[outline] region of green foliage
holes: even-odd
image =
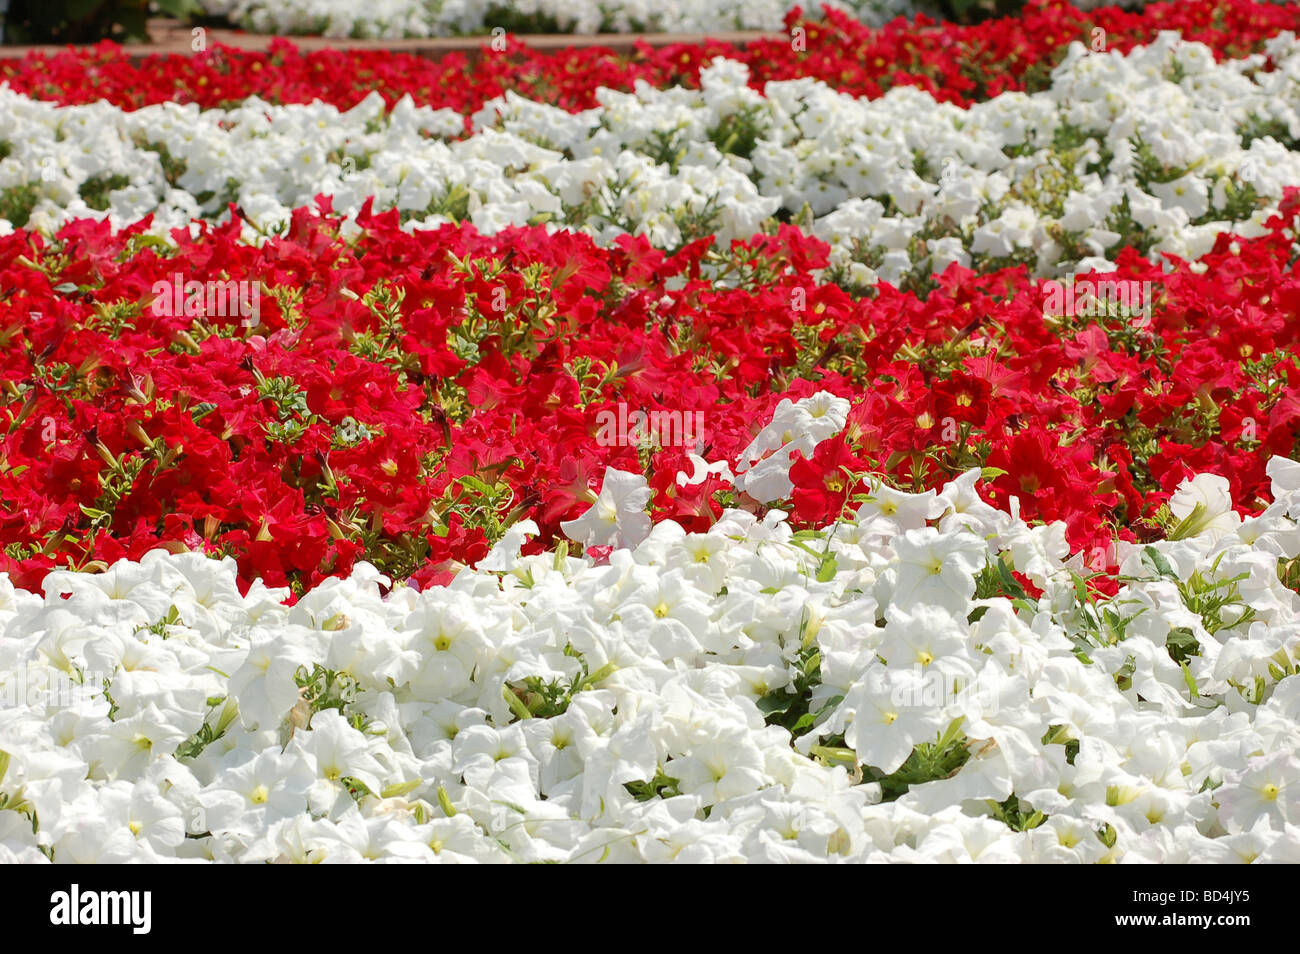
[[[525,13],[516,8],[514,4],[506,3],[493,3],[485,13],[483,22],[502,29],[508,34],[560,34],[572,32],[572,25],[567,29],[561,27],[557,19],[553,16],[540,13]]]
[[[1133,613],[1125,613],[1120,607],[1139,602],[1135,600],[1114,600],[1098,601],[1094,593],[1088,588],[1086,580],[1077,574],[1072,574],[1075,588],[1075,626],[1071,638],[1075,645],[1074,653],[1086,664],[1092,663],[1086,652],[1093,646],[1114,646],[1126,637],[1129,624],[1147,610],[1146,606]]]
[[[664,798],[680,795],[679,780],[668,776],[660,768],[650,782],[640,781],[625,783],[625,789],[639,802],[648,801],[657,797]]]
[[[737,155],[749,160],[758,141],[766,131],[765,109],[758,105],[750,105],[735,113],[728,114],[721,119],[717,127],[709,131],[709,138],[721,153]]]
[[[16,229],[27,225],[32,212],[40,198],[39,184],[34,183],[25,183],[0,190],[0,218],[8,219]]]
[[[806,734],[844,698],[840,694],[829,699],[814,712],[810,709],[813,690],[821,684],[820,663],[820,651],[813,645],[801,649],[797,662],[794,668],[795,678],[792,684],[767,693],[758,700],[757,705],[768,725],[780,725],[797,737]],[[807,626],[806,612],[803,627]]]
[[[876,779],[881,785],[883,801],[892,801],[906,793],[911,786],[950,777],[955,774],[972,757],[968,741],[961,729],[963,719],[959,716],[934,742],[917,745],[902,766],[893,773],[886,775],[876,769],[868,767],[866,777]]]
[[[1199,617],[1210,636],[1234,627],[1247,628],[1256,616],[1255,611],[1245,603],[1237,584],[1249,577],[1249,573],[1243,573],[1230,578],[1212,581],[1224,556],[1219,554],[1207,571],[1196,569],[1186,580],[1180,579],[1166,558],[1153,547],[1149,546],[1143,550],[1142,561],[1144,566],[1154,572],[1157,579],[1164,579],[1174,583],[1185,606]],[[1191,630],[1181,627],[1173,630],[1168,638],[1170,657],[1181,664],[1190,656],[1201,654],[1199,645]],[[1195,511],[1187,519],[1192,520],[1196,515]]]
[[[1073,737],[1066,726],[1056,724],[1049,726],[1048,730],[1041,739],[1042,744],[1046,745],[1059,744],[1065,747],[1067,764],[1073,765],[1080,748],[1079,740]]]
[[[274,403],[279,420],[266,422],[263,427],[267,438],[272,441],[291,445],[297,442],[317,419],[309,412],[305,394],[292,379],[284,377],[265,378],[256,372],[259,398]]]
[[[124,41],[147,41],[146,22],[154,5],[163,16],[186,17],[200,10],[197,0],[77,0],[52,3],[47,0],[13,0],[5,21],[5,40],[9,43],[39,44],[92,43],[105,39]]]
[[[1042,824],[1049,817],[1040,811],[1030,811],[1020,804],[1018,797],[1013,794],[1000,803],[990,799],[986,800],[992,812],[993,818],[1005,824],[1014,831],[1021,832],[1030,830]]]
[[[233,699],[222,697],[208,698],[209,713],[200,729],[177,747],[176,759],[192,759],[197,757],[207,746],[221,738],[233,722],[238,713],[238,708]],[[211,717],[216,713],[215,722]]]
[[[961,23],[973,23],[992,18],[1014,15],[1024,6],[1025,0],[924,0],[919,6],[941,19]]]
[[[109,195],[116,190],[124,188],[130,184],[129,177],[119,174],[100,174],[86,180],[79,188],[79,194],[89,207],[97,211],[106,211],[110,205]]]
[[[1005,553],[996,558],[989,560],[976,577],[976,590],[974,598],[978,600],[1002,597],[1012,600],[1019,608],[1034,612],[1036,607],[1021,584],[1016,580]],[[980,607],[975,612],[973,622],[983,615]]]
[[[565,655],[578,659],[579,672],[569,679],[545,681],[540,677],[532,676],[524,678],[522,686],[505,685],[504,696],[515,715],[522,719],[533,718],[547,719],[564,713],[578,693],[595,687],[598,683],[612,674],[617,669],[613,663],[608,663],[591,673],[585,658],[570,647],[565,648]]]
[[[168,626],[183,625],[183,621],[176,606],[172,604],[168,610],[159,620],[147,627],[142,628],[142,631],[158,636],[165,640],[169,637]]]
[[[326,709],[336,709],[354,729],[364,732],[369,727],[371,720],[362,713],[349,711],[355,702],[359,687],[355,678],[347,672],[330,670],[316,662],[310,671],[301,665],[295,673],[295,684],[299,687],[300,700],[299,704],[307,713],[305,722],[309,726],[311,716]]]

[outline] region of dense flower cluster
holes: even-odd
[[[981,276],[952,264],[926,297],[884,285],[868,298],[808,278],[828,265],[827,246],[790,228],[726,248],[703,239],[671,257],[627,236],[605,250],[578,236],[535,228],[481,237],[470,227],[404,232],[395,213],[361,217],[361,235],[345,243],[338,218],[299,212],[287,234],[256,247],[240,242],[238,222],[191,239],[179,232],[176,253],[139,227],[114,234],[105,222],[68,225],[53,243],[21,231],[0,240],[0,281],[14,291],[0,307],[0,383],[8,425],[0,456],[4,567],[29,586],[48,568],[138,556],[159,543],[238,556],[245,580],[308,587],[364,558],[395,578],[445,579],[458,563],[474,563],[518,520],[535,519],[546,542],[594,497],[606,466],[650,478],[652,512],[701,530],[743,490],[690,460],[728,461],[734,475],[790,442],[754,444],[757,425],[781,403],[825,390],[852,401],[843,436],[789,450],[788,510],[800,526],[830,521],[851,492],[852,474],[886,473],[894,484],[922,489],[982,466],[1001,505],[1017,494],[1024,518],[1062,520],[1095,567],[1112,567],[1111,540],[1156,532],[1168,493],[1193,471],[1222,473],[1246,505],[1264,493],[1267,456],[1294,454],[1300,420],[1293,204],[1260,238],[1220,241],[1208,256],[1168,271],[1126,252],[1116,273],[1155,301],[1067,296],[1012,269]],[[227,283],[260,290],[256,314],[236,294],[212,301]],[[701,416],[686,447],[685,414]],[[774,498],[745,494],[755,508]]]
[[[0,861],[239,861],[1300,861],[1300,252],[1300,11],[1295,7],[1195,0],[1134,13],[1035,3],[1020,21],[970,28],[789,19],[793,42],[542,56],[524,51],[438,64],[344,54],[214,52],[135,67],[104,51],[25,60],[0,88]]]
[[[0,754],[0,861],[125,862],[180,858],[228,861],[992,861],[1297,862],[1300,848],[1300,597],[1277,576],[1300,555],[1300,464],[1277,457],[1269,465],[1275,502],[1254,521],[1235,517],[1223,478],[1201,475],[1177,488],[1175,539],[1123,548],[1124,587],[1109,601],[1089,598],[1066,556],[1064,526],[1029,526],[979,500],[973,470],[935,494],[866,487],[855,515],[821,531],[792,532],[782,513],[729,512],[703,534],[663,521],[637,545],[598,562],[557,553],[520,557],[516,537],[444,588],[396,587],[365,563],[287,607],[260,583],[241,596],[232,562],[155,552],[97,574],[51,573],[42,596],[0,585]],[[1031,598],[1012,574],[1024,574],[1043,594]]]
[[[1299,182],[1300,44],[1289,32],[1270,41],[1265,55],[1217,63],[1207,47],[1168,34],[1131,54],[1095,54],[1076,43],[1042,94],[1007,94],[966,109],[940,105],[918,90],[894,89],[878,100],[855,100],[812,80],[771,82],[762,96],[748,88],[745,66],[722,59],[702,71],[700,91],[639,89],[634,95],[602,90],[597,108],[574,114],[510,95],[489,103],[471,119],[402,102],[387,113],[377,94],[344,114],[327,105],[273,107],[252,99],[232,111],[161,105],[124,113],[107,105],[57,107],[0,90],[0,136],[8,154],[0,163],[0,217],[50,231],[68,220],[104,216],[119,228],[151,215],[159,235],[199,217],[226,218],[231,201],[247,216],[246,240],[286,226],[291,212],[322,193],[332,195],[336,211],[352,216],[373,199],[376,208],[397,208],[415,228],[466,219],[489,235],[505,227],[544,223],[587,231],[605,245],[623,233],[647,234],[654,246],[672,249],[713,232],[724,242],[753,235],[772,217],[798,219],[832,244],[833,260],[862,284],[919,282],[953,262],[984,269],[1024,262],[1039,274],[1105,266],[1107,253],[1123,247],[1196,258],[1227,228],[1256,235],[1288,183]]]
[[[658,89],[698,86],[700,69],[720,55],[747,65],[752,88],[760,91],[768,81],[813,78],[854,96],[873,98],[896,86],[915,86],[941,101],[965,105],[1010,91],[1039,91],[1072,41],[1123,53],[1153,41],[1165,29],[1208,45],[1216,58],[1239,58],[1261,51],[1264,41],[1285,31],[1300,31],[1300,7],[1239,0],[1185,0],[1151,5],[1140,15],[1113,8],[1084,12],[1061,0],[1034,0],[1017,16],[969,26],[895,23],[877,30],[830,10],[824,21],[788,20],[789,38],[753,42],[740,46],[714,41],[653,49],[642,44],[629,56],[596,47],[543,53],[511,40],[502,52],[487,45],[478,59],[455,53],[432,60],[402,53],[327,50],[300,52],[288,41],[274,41],[269,52],[251,52],[220,46],[192,56],[154,55],[135,63],[113,45],[54,53],[32,53],[21,60],[0,62],[0,77],[17,91],[59,103],[109,102],[126,108],[168,102],[234,107],[252,95],[276,104],[322,101],[346,110],[377,91],[390,106],[408,94],[416,104],[471,114],[508,91],[570,110],[592,109],[600,87],[630,92],[638,80]]]

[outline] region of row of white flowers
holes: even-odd
[[[878,485],[854,517],[818,533],[793,533],[780,513],[729,512],[706,534],[642,520],[643,478],[611,472],[596,507],[567,531],[587,541],[604,528],[618,546],[603,563],[562,552],[520,557],[525,524],[444,589],[393,585],[367,564],[284,607],[286,593],[256,584],[241,597],[232,561],[156,552],[97,574],[53,572],[39,595],[0,585],[0,862],[197,861],[1071,861],[1203,862],[1300,861],[1300,596],[1279,580],[1279,562],[1300,556],[1300,464],[1277,457],[1269,466],[1275,502],[1258,518],[1243,521],[1232,512],[1223,479],[1203,476],[1183,484],[1170,504],[1179,525],[1169,541],[1118,548],[1124,583],[1114,599],[1095,601],[1082,589],[1060,525],[1031,527],[977,497],[974,470],[937,492],[906,494]],[[805,443],[842,424],[845,402],[823,394],[780,411]],[[1038,600],[986,590],[1014,568],[1044,590]]]
[[[274,107],[254,98],[231,111],[165,104],[128,112],[106,104],[59,107],[0,88],[0,213],[48,230],[77,217],[107,216],[119,227],[153,213],[160,235],[197,217],[224,219],[233,200],[262,232],[272,231],[317,194],[333,195],[336,210],[352,215],[373,195],[377,210],[396,207],[414,228],[465,218],[486,233],[531,221],[584,230],[603,242],[632,230],[669,249],[701,233],[746,239],[779,217],[795,220],[832,243],[837,269],[856,284],[924,277],[952,262],[993,266],[1024,262],[1040,276],[1107,267],[1107,256],[1134,241],[1145,251],[1197,259],[1225,229],[1255,235],[1287,185],[1300,183],[1300,97],[1300,42],[1284,33],[1269,44],[1276,69],[1265,71],[1263,56],[1216,64],[1208,47],[1169,34],[1129,55],[1091,53],[1077,43],[1041,94],[1008,93],[966,109],[940,104],[915,89],[895,89],[876,101],[856,99],[812,80],[768,83],[763,96],[746,85],[746,66],[720,59],[703,72],[702,90],[639,88],[635,93],[601,92],[601,107],[575,114],[508,94],[473,115],[471,136],[455,111],[417,107],[405,99],[387,112],[377,94],[345,113],[323,103]]]
[[[797,5],[814,12],[824,5],[849,10],[862,21],[875,26],[899,16],[912,16],[915,4],[907,0],[831,0],[810,4],[784,0],[577,0],[363,0],[201,0],[206,13],[225,16],[247,29],[262,33],[319,34],[330,37],[403,38],[485,33],[535,19],[539,25],[552,24],[561,31],[585,34],[604,32],[663,32],[678,33],[781,29],[786,12]]]

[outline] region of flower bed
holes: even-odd
[[[974,470],[937,493],[907,494],[864,482],[857,514],[822,531],[792,532],[780,513],[729,512],[704,534],[663,521],[648,536],[634,516],[617,516],[617,529],[643,541],[598,563],[558,553],[519,558],[520,532],[445,589],[394,588],[368,564],[316,588],[290,609],[260,583],[241,596],[232,562],[156,553],[96,575],[58,572],[45,579],[45,597],[5,587],[0,596],[0,747],[0,861],[129,862],[176,858],[227,861],[909,861],[1190,862],[1297,861],[1300,844],[1300,694],[1296,666],[1298,597],[1277,575],[1280,556],[1292,577],[1300,547],[1300,464],[1277,458],[1269,466],[1274,504],[1246,523],[1231,510],[1225,479],[1202,476],[1179,485],[1170,507],[1181,518],[1169,540],[1122,548],[1123,588],[1110,600],[1095,600],[1062,560],[1068,549],[1062,525],[1030,527],[978,500]],[[799,404],[809,437],[819,422],[842,423],[847,403],[823,394]]]
[[[734,462],[781,398],[824,388],[854,400],[848,434],[794,464],[793,516],[809,526],[831,518],[845,495],[840,469],[884,471],[905,485],[929,486],[976,466],[992,467],[999,501],[1018,494],[1025,517],[1065,520],[1075,549],[1105,549],[1116,532],[1131,538],[1190,469],[1223,473],[1244,502],[1262,493],[1267,455],[1293,453],[1297,433],[1292,205],[1262,238],[1219,241],[1216,252],[1167,272],[1128,253],[1116,274],[1150,299],[1068,300],[1013,269],[981,277],[953,265],[926,299],[886,286],[864,299],[808,277],[827,264],[827,248],[793,229],[726,249],[701,240],[669,259],[643,240],[623,239],[603,250],[582,237],[533,228],[486,238],[466,227],[407,233],[394,213],[362,219],[363,232],[352,244],[338,240],[338,220],[300,212],[288,234],[255,247],[240,242],[238,223],[181,241],[176,255],[138,228],[113,234],[105,223],[68,226],[53,245],[19,232],[0,241],[8,300],[2,375],[10,421],[0,476],[7,568],[31,583],[49,566],[138,555],[161,541],[238,555],[246,577],[307,587],[365,557],[397,578],[442,579],[453,561],[473,562],[517,519],[535,518],[547,540],[593,489],[607,465],[651,476],[655,512],[701,529],[729,498],[718,483],[679,488],[673,476],[690,468],[688,453]],[[214,304],[209,292],[226,281],[259,289],[256,313],[232,293]],[[631,412],[658,413],[678,430],[663,434],[629,423]],[[684,414],[704,415],[688,447]]]
[[[1106,266],[1108,253],[1125,247],[1195,259],[1227,228],[1256,235],[1288,183],[1300,181],[1300,160],[1292,130],[1300,128],[1300,96],[1290,75],[1300,67],[1300,44],[1289,34],[1269,42],[1271,71],[1260,57],[1216,63],[1208,48],[1167,35],[1129,54],[1092,54],[1077,44],[1041,94],[1001,96],[965,110],[939,105],[922,92],[897,88],[876,101],[856,100],[809,81],[772,82],[762,96],[747,87],[745,66],[721,59],[702,71],[700,91],[601,92],[599,107],[576,114],[509,95],[470,117],[401,103],[387,113],[376,95],[344,114],[322,104],[274,107],[252,100],[232,112],[161,105],[124,113],[106,105],[57,107],[0,91],[8,120],[0,123],[0,214],[13,224],[52,229],[69,220],[105,216],[119,228],[151,215],[161,236],[197,217],[223,220],[234,202],[248,219],[246,240],[286,227],[291,210],[328,193],[336,210],[351,217],[373,198],[376,210],[395,207],[414,228],[466,218],[484,232],[540,222],[585,231],[605,244],[625,233],[645,233],[657,247],[673,249],[707,235],[745,239],[776,221],[796,220],[833,244],[832,263],[860,285],[884,281],[917,288],[952,261],[981,271],[1023,263],[1042,276]]]
[[[642,56],[631,91],[554,79],[582,58],[557,56],[509,92],[489,57],[454,96],[432,91],[464,66],[339,78],[340,58],[279,51],[235,80],[230,50],[167,67],[129,94],[132,69],[110,56],[74,53],[18,65],[0,104],[0,861],[1300,861],[1300,445],[1299,48],[1288,7],[1193,3],[1095,15],[1115,28],[1104,52],[1087,49],[1086,17],[1058,4],[1031,8],[1022,31],[798,24],[817,51],[796,59],[708,46]],[[884,43],[889,66],[841,67]],[[1196,38],[1151,32],[1173,21],[1206,27]],[[948,68],[934,66],[957,39],[970,43]],[[970,80],[933,97],[950,73]]]
[[[641,49],[632,57],[594,48],[541,53],[510,39],[502,52],[487,46],[477,60],[454,54],[432,61],[407,54],[327,50],[300,52],[286,40],[265,54],[218,46],[192,56],[151,56],[135,64],[112,44],[55,54],[32,54],[18,61],[0,61],[0,76],[16,91],[63,104],[109,102],[127,108],[166,102],[196,103],[206,107],[238,105],[252,95],[277,104],[323,101],[347,110],[377,91],[390,106],[409,94],[415,103],[471,114],[508,90],[573,111],[594,107],[598,88],[630,91],[638,79],[660,89],[679,85],[696,88],[700,69],[719,55],[744,63],[757,90],[770,81],[812,77],[853,96],[873,98],[896,86],[916,86],[941,101],[964,105],[1014,90],[1039,91],[1072,41],[1123,53],[1155,40],[1162,29],[1208,45],[1216,58],[1238,58],[1261,51],[1265,41],[1283,32],[1300,30],[1300,11],[1294,6],[1235,0],[1189,0],[1151,5],[1140,15],[1109,7],[1085,12],[1061,0],[1031,2],[1019,16],[967,26],[899,22],[874,30],[831,10],[824,21],[788,20],[790,39],[735,46],[720,42]]]

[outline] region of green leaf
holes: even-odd
[[[1191,630],[1185,627],[1179,627],[1171,630],[1166,639],[1166,648],[1171,658],[1175,661],[1185,665],[1186,660],[1190,657],[1200,655],[1201,648],[1198,640]]]
[[[757,708],[765,715],[787,712],[796,700],[797,695],[779,690],[763,696],[757,701]]]
[[[806,543],[796,539],[792,539],[791,543],[813,556],[820,558],[823,556],[823,551],[814,548]]]
[[[1005,593],[1011,598],[1026,598],[1027,594],[1022,586],[1014,577],[1010,566],[1002,559],[997,559],[997,565]]]
[[[1143,563],[1150,566],[1161,578],[1177,579],[1177,575],[1166,557],[1153,546],[1146,546],[1143,551]],[[1170,540],[1177,538],[1171,535]]]
[[[494,489],[481,479],[473,475],[467,475],[459,478],[459,482],[468,489],[476,491],[483,494],[490,494],[494,493]]]
[[[823,583],[828,582],[834,578],[838,570],[837,560],[834,558],[828,558],[821,564],[816,575],[816,580]]]

